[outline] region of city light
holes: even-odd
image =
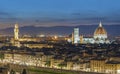
[[[26,0],[22,1],[14,0],[9,1],[5,0],[1,0],[0,3],[0,74],[120,74],[120,32],[119,34],[120,28],[120,0],[116,1],[112,0],[99,0],[101,1],[95,0],[91,0],[87,1],[81,0],[45,0]]]

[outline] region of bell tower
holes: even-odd
[[[19,39],[19,28],[17,23],[16,22],[14,29],[14,39],[17,40]]]

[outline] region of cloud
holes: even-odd
[[[17,21],[19,23],[21,27],[24,26],[32,26],[30,25],[39,26],[43,26],[47,27],[54,26],[70,26],[85,25],[96,25],[101,21],[107,25],[116,24],[120,24],[120,16],[113,16],[113,14],[110,14],[110,13],[106,15],[100,15],[94,14],[90,12],[86,13],[78,13],[64,14],[62,15],[63,17],[60,16],[60,18],[58,14],[58,16],[39,17],[40,16],[36,17],[25,17],[25,19],[23,15],[23,17],[19,17],[16,15],[17,13],[16,14],[4,12],[1,11],[0,14],[0,25],[1,29],[2,27],[6,28],[10,27],[14,27],[14,25]],[[120,13],[116,14],[116,15],[120,15],[118,14]]]

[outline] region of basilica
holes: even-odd
[[[74,28],[74,30],[72,34],[72,43],[75,44],[80,44],[78,43],[85,44],[90,43],[95,44],[93,43],[100,44],[105,44],[103,43],[107,44],[111,42],[108,40],[107,32],[104,27],[103,27],[101,22],[100,21],[99,25],[94,32],[93,37],[83,37],[83,35],[79,36],[79,28]],[[76,32],[76,30],[77,30],[77,31]]]
[[[107,32],[102,25],[101,21],[97,29],[95,30],[94,34],[93,38],[94,36],[95,43],[109,43],[108,37],[107,36]]]

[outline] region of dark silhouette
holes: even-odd
[[[15,71],[12,69],[10,72],[10,74],[15,74]]]
[[[22,74],[27,74],[26,68],[25,70],[24,68]]]

